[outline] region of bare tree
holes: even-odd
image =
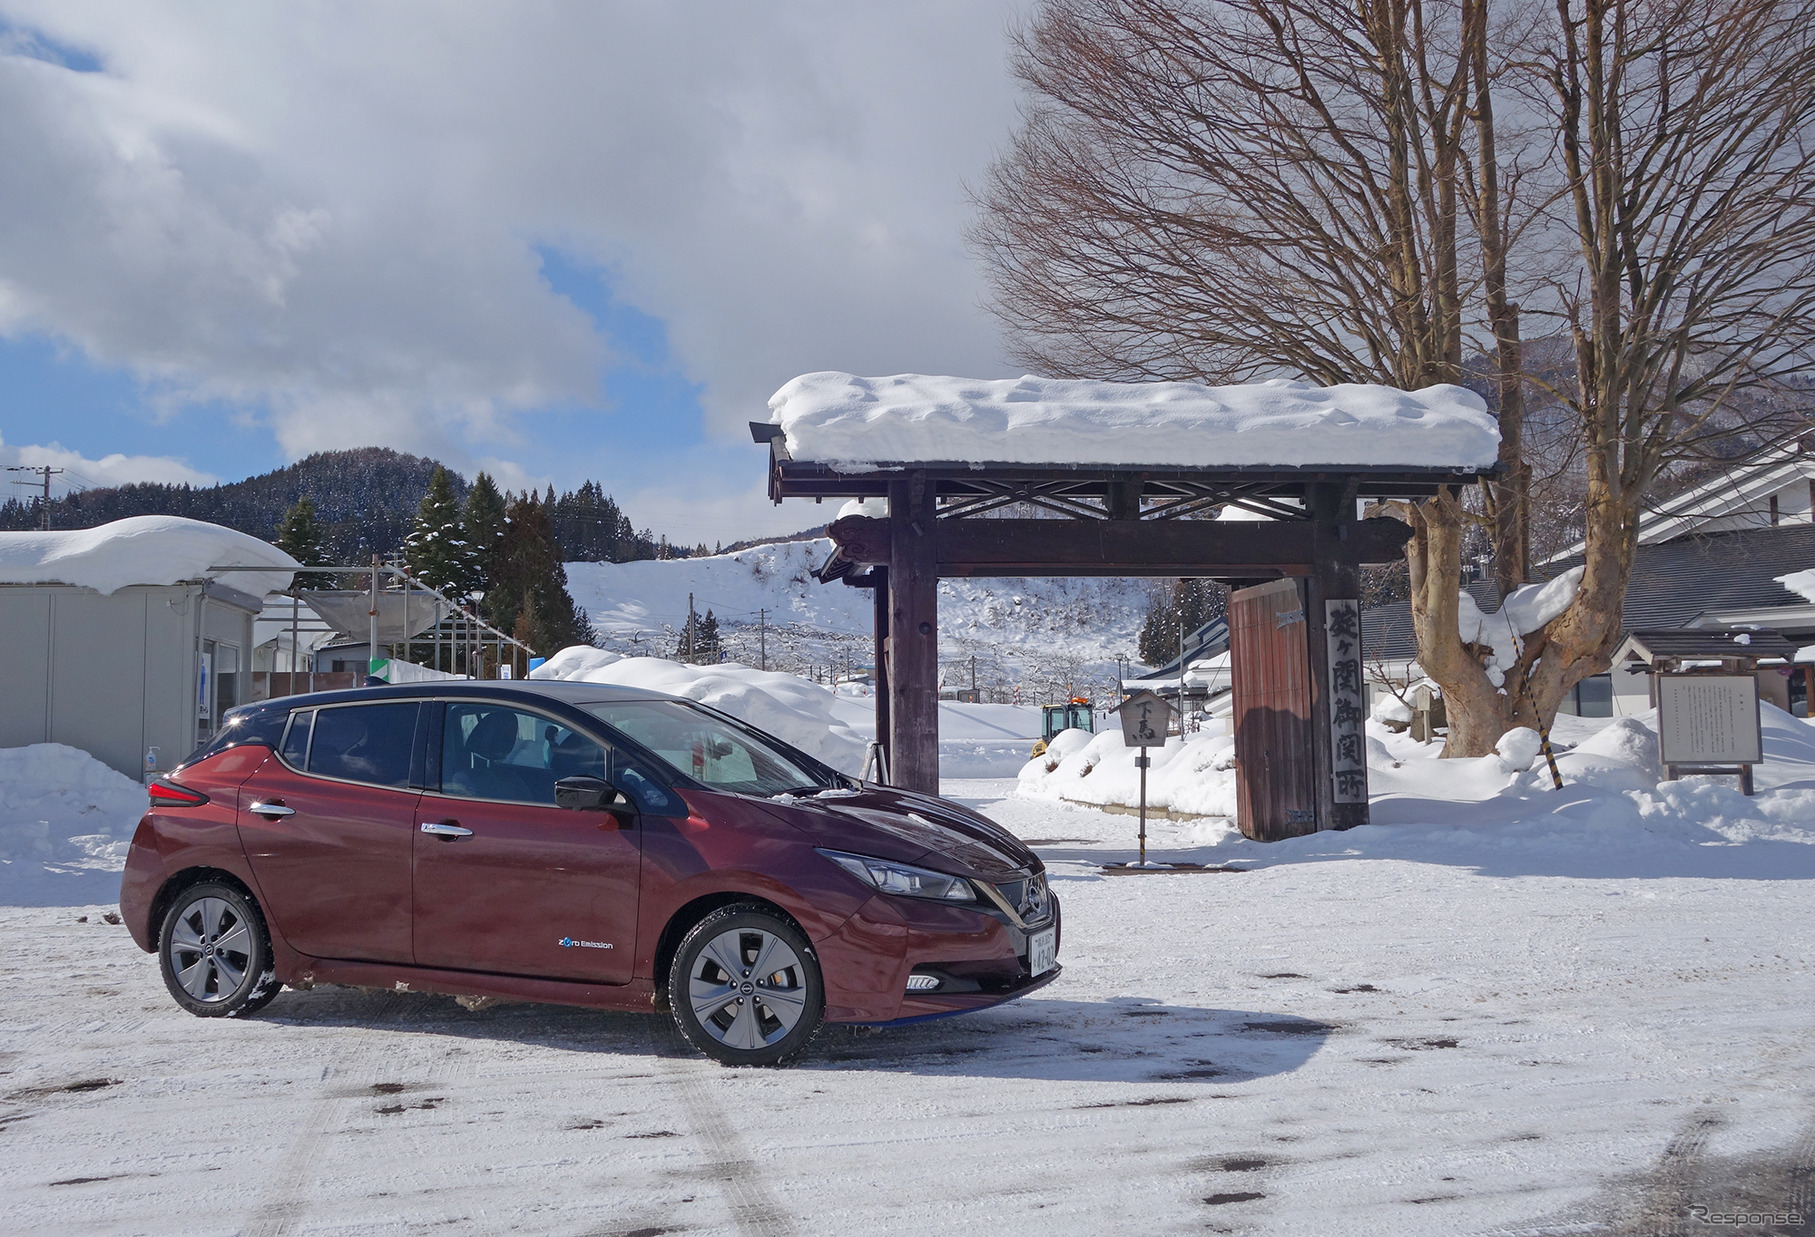
[[[1030,92],[1023,126],[981,193],[982,216],[972,236],[995,281],[995,304],[1026,362],[1058,375],[1238,381],[1288,372],[1325,384],[1368,380],[1408,388],[1461,381],[1469,311],[1487,303],[1498,345],[1488,355],[1499,403],[1508,468],[1492,503],[1501,563],[1522,580],[1525,530],[1517,310],[1507,292],[1507,253],[1516,240],[1517,161],[1509,159],[1492,111],[1494,85],[1506,62],[1489,54],[1489,15],[1483,0],[1426,7],[1421,0],[1245,0],[1193,5],[1160,0],[1051,0],[1019,40],[1015,70]],[[1483,720],[1457,750],[1493,743],[1505,726],[1492,683],[1458,634],[1456,584],[1471,514],[1455,492],[1397,508],[1415,529],[1408,555],[1424,668]]]
[[[1566,324],[1575,348],[1574,382],[1554,393],[1576,413],[1586,478],[1584,580],[1573,607],[1550,627],[1530,685],[1541,705],[1556,700],[1575,680],[1606,668],[1621,629],[1621,612],[1645,498],[1664,469],[1718,450],[1732,434],[1769,432],[1773,418],[1806,421],[1806,410],[1753,398],[1808,370],[1815,341],[1815,6],[1803,0],[1558,0],[1536,60],[1558,141],[1562,216],[1578,258],[1572,278],[1554,284],[1554,311]]]
[[[980,195],[983,213],[974,235],[1021,359],[1060,375],[1233,381],[1286,371],[1323,383],[1370,380],[1411,388],[1463,378],[1464,350],[1482,356],[1501,421],[1504,471],[1473,507],[1454,491],[1396,508],[1414,527],[1407,568],[1421,664],[1449,698],[1450,755],[1485,753],[1509,726],[1548,720],[1572,684],[1605,668],[1617,637],[1643,498],[1671,462],[1761,426],[1743,396],[1808,364],[1815,226],[1810,120],[1815,104],[1815,0],[1581,0],[1427,3],[1416,0],[1049,0],[1020,40],[1015,69],[1030,92],[1022,128]],[[1562,452],[1582,475],[1585,580],[1568,612],[1529,639],[1512,667],[1495,666],[1457,634],[1459,566],[1473,527],[1489,532],[1502,590],[1526,578],[1531,533],[1523,439],[1526,397],[1535,392],[1567,405],[1574,425]],[[1573,365],[1530,373],[1521,314],[1574,339]]]

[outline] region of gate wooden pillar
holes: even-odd
[[[1316,559],[1304,590],[1311,686],[1311,744],[1316,763],[1316,809],[1318,829],[1345,829],[1369,823],[1360,630],[1360,562],[1355,484],[1318,483],[1307,487],[1306,502],[1315,530]]]
[[[882,747],[885,778],[879,774],[879,780],[889,781],[893,778],[892,736],[890,729],[890,677],[888,665],[888,640],[890,605],[887,567],[875,566],[869,572],[873,585],[873,659],[875,683],[875,736]]]
[[[894,786],[935,795],[939,792],[937,686],[937,559],[936,493],[921,470],[889,483],[890,513],[890,544],[888,570],[888,706],[890,773]]]

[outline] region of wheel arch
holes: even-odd
[[[812,948],[812,938],[798,919],[775,901],[758,893],[732,890],[722,890],[697,896],[676,909],[666,922],[658,940],[654,956],[655,1001],[658,1008],[666,1008],[667,977],[680,944],[687,932],[714,912],[729,906],[745,905],[774,913],[801,934]]]
[[[161,934],[164,917],[172,904],[180,894],[198,884],[219,883],[232,887],[245,897],[264,923],[269,934],[269,917],[256,892],[241,878],[229,870],[206,866],[197,866],[184,869],[172,875],[160,886],[151,904],[150,927],[155,949]]]

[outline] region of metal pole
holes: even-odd
[[[287,695],[294,695],[294,681],[297,669],[296,662],[299,639],[299,617],[300,601],[293,591],[292,598],[292,643],[290,672]]]
[[[378,580],[380,557],[375,552],[372,556],[371,581],[371,593],[369,615],[369,646],[368,677],[372,676],[376,668],[378,617]]]
[[[766,609],[759,609],[759,632],[760,650],[759,657],[761,670],[766,671]]]

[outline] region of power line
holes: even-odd
[[[51,476],[65,471],[62,467],[15,465],[6,467],[8,472],[33,472],[41,475],[43,492],[40,507],[40,530],[48,531],[50,527],[50,494]]]

